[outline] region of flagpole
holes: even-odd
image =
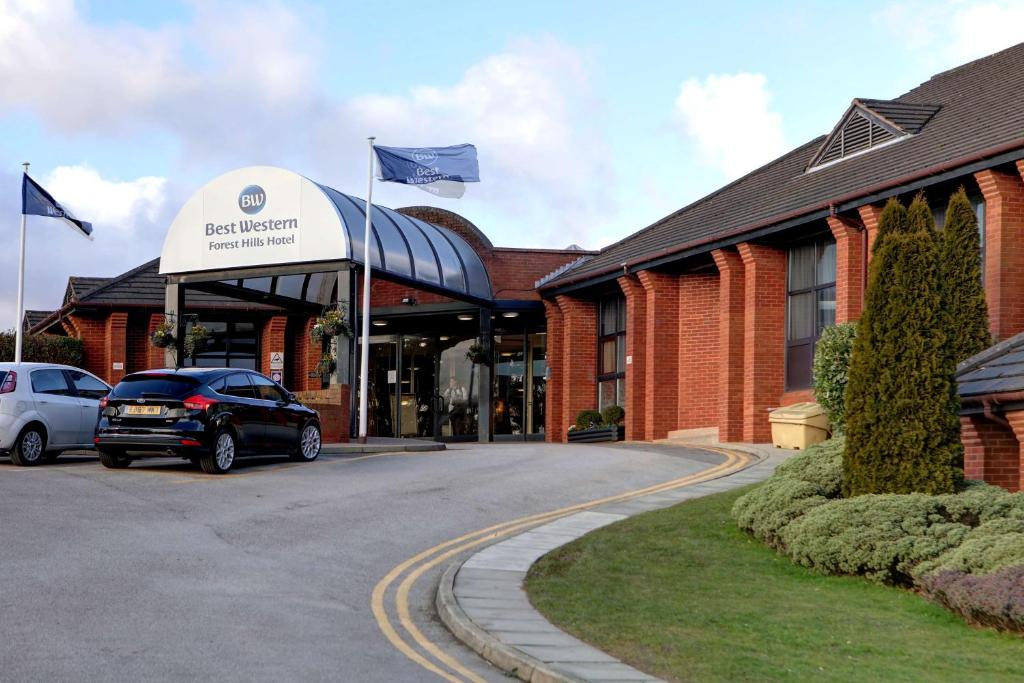
[[[19,266],[18,273],[17,304],[17,317],[15,347],[14,362],[19,364],[22,360],[23,337],[24,331],[24,297],[25,263],[26,221],[26,216],[24,212],[24,198],[23,203],[20,226]],[[29,162],[23,162],[23,167],[26,177],[29,167]]]
[[[362,307],[362,347],[360,369],[360,393],[358,442],[363,444],[367,442],[368,408],[368,374],[369,352],[370,302],[371,268],[370,246],[371,236],[372,196],[374,168],[374,143],[375,137],[368,137],[368,175],[365,218],[363,267],[364,269]]]

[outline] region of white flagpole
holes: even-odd
[[[17,318],[14,363],[21,363],[22,355],[24,327],[24,297],[25,263],[26,219],[23,205],[21,214],[20,229],[19,263],[18,276],[17,301]],[[24,175],[28,174],[29,162],[23,163]]]
[[[362,313],[362,342],[360,372],[359,431],[358,438],[358,443],[366,443],[367,439],[368,411],[368,374],[369,352],[370,302],[371,270],[370,243],[371,235],[372,196],[374,169],[374,137],[369,137],[368,181],[367,186],[363,261],[364,265]]]

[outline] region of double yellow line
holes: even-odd
[[[397,565],[384,576],[373,589],[371,600],[372,611],[379,627],[394,647],[415,663],[452,683],[486,683],[485,679],[467,668],[426,637],[413,621],[409,604],[409,595],[413,586],[423,574],[452,557],[470,549],[519,532],[525,529],[589,508],[692,485],[727,475],[745,468],[754,460],[747,454],[707,447],[699,448],[726,455],[725,462],[693,474],[659,484],[498,524],[460,536],[423,551]],[[393,624],[386,607],[386,599],[389,588],[404,575],[394,595],[394,609],[398,618],[398,628]],[[422,652],[409,643],[407,638],[418,644]],[[397,629],[404,631],[405,638]]]

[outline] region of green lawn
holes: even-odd
[[[640,515],[592,533],[542,559],[532,570],[527,585],[532,603],[560,627],[648,673],[676,681],[926,681],[973,682],[1024,681],[1024,638],[969,627],[947,611],[909,592],[873,584],[859,578],[818,576],[742,534],[728,515],[731,506],[743,489],[680,504],[670,509]]]

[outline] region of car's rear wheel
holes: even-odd
[[[291,456],[293,460],[303,461],[307,462],[315,460],[319,455],[321,448],[321,433],[318,425],[311,422],[306,425],[300,434],[298,446],[293,452]]]
[[[229,471],[235,460],[237,448],[237,443],[233,432],[227,429],[221,429],[216,434],[213,445],[209,452],[200,457],[200,466],[205,473],[212,474],[223,474]]]
[[[99,458],[103,466],[110,469],[124,469],[130,466],[132,462],[132,458],[127,456],[123,450],[117,449],[101,449],[99,452]]]
[[[46,441],[45,429],[37,423],[25,427],[20,434],[10,455],[12,462],[19,466],[35,466],[42,462],[44,458]]]

